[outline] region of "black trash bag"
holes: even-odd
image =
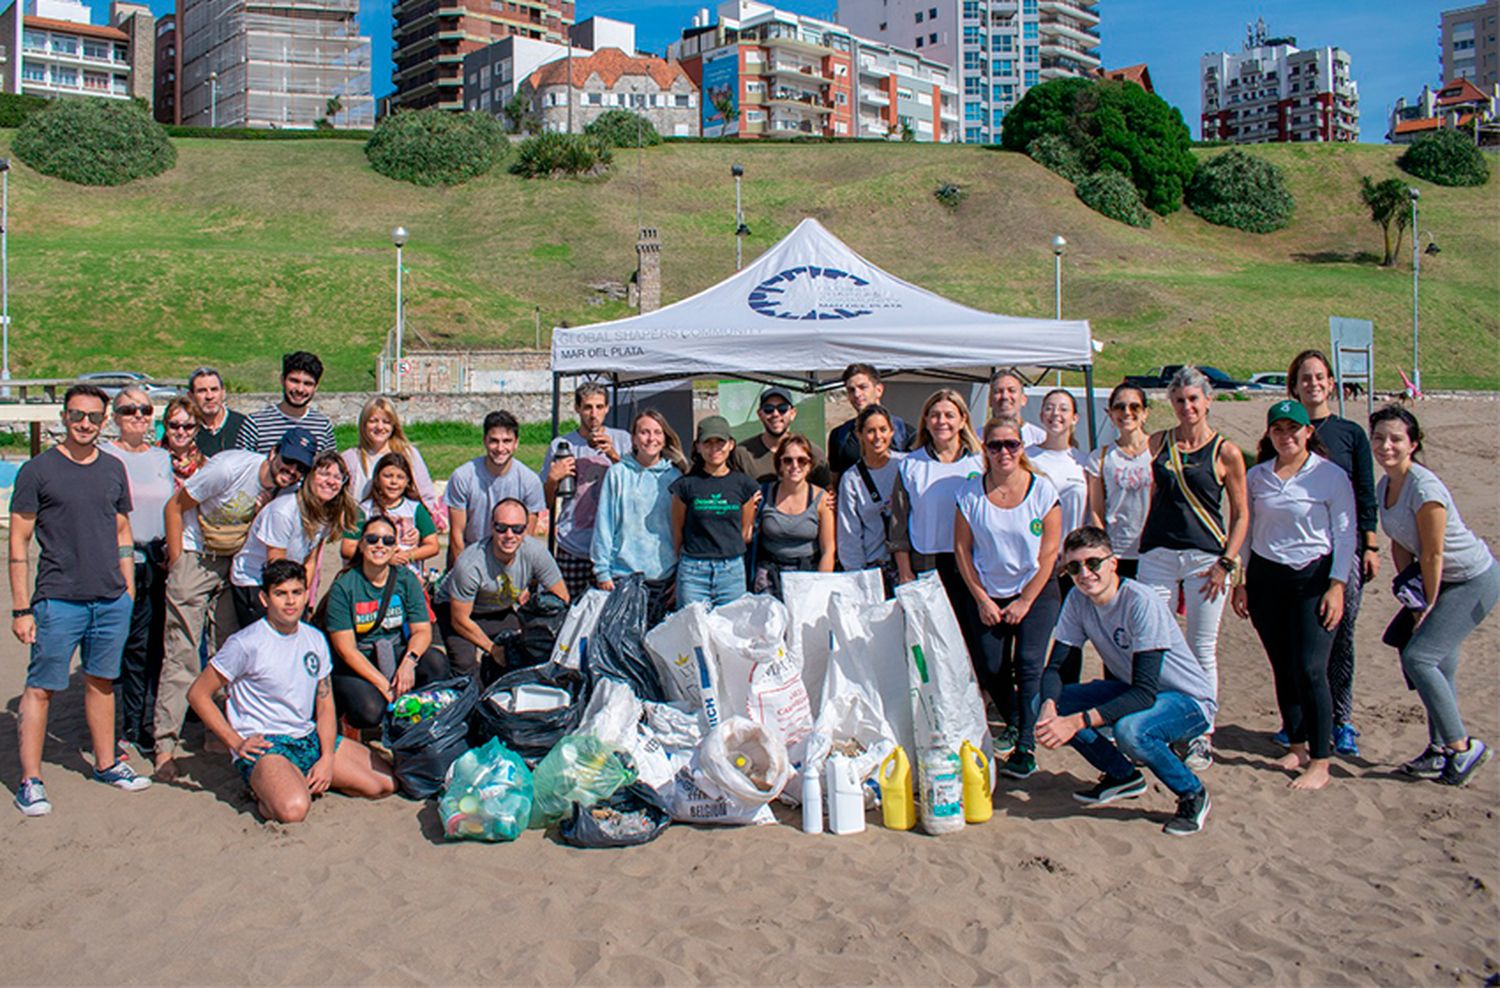
[[[558,596],[547,591],[538,591],[516,610],[521,626],[520,634],[507,637],[505,650],[508,669],[513,670],[542,663],[549,660],[570,606]]]
[[[395,721],[387,712],[383,727],[383,741],[393,758],[393,771],[403,794],[412,799],[426,799],[436,795],[444,785],[446,774],[451,764],[468,749],[468,720],[479,699],[479,686],[471,677],[461,676],[430,684],[422,690],[451,689],[459,691],[458,699],[429,719],[413,724]]]
[[[644,783],[637,782],[618,790],[607,799],[592,807],[585,808],[575,804],[572,817],[563,822],[559,830],[560,839],[571,846],[587,848],[607,848],[633,846],[648,843],[656,838],[671,822],[671,814],[664,800],[652,787]]]
[[[483,692],[470,717],[469,744],[476,748],[492,738],[498,738],[532,767],[553,748],[562,737],[573,732],[581,719],[587,702],[587,682],[580,672],[548,664],[517,669],[502,675]],[[488,700],[496,694],[529,683],[557,687],[567,691],[571,699],[567,706],[554,710],[526,713],[504,712]]]
[[[655,668],[644,647],[648,595],[643,575],[631,574],[615,581],[615,587],[603,607],[585,659],[588,679],[591,686],[602,677],[610,677],[626,683],[640,700],[664,703],[668,700]]]

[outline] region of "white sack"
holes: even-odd
[[[966,739],[991,757],[993,748],[981,695],[957,620],[937,572],[930,572],[897,588],[896,593],[905,617],[909,685],[913,713],[915,749],[919,755],[933,749],[956,753]]]
[[[668,749],[683,749],[691,751],[697,747],[706,732],[697,713],[684,710],[681,705],[657,703],[647,701],[642,703],[645,716],[645,723]]]
[[[747,595],[710,613],[708,622],[719,669],[719,690],[725,715],[745,716],[766,728],[785,745],[794,764],[801,764],[805,740],[813,725],[812,709],[801,671],[800,657],[785,646],[787,608],[768,594]]]
[[[645,635],[644,644],[669,700],[685,702],[693,709],[702,711],[703,727],[706,731],[716,726],[723,717],[718,687],[718,667],[713,655],[708,621],[710,612],[707,603],[695,602],[670,615],[660,624]]]
[[[587,640],[593,634],[609,592],[590,587],[569,609],[551,654],[551,662],[573,670],[580,669],[587,650]]]
[[[571,733],[590,734],[616,750],[630,752],[635,744],[638,726],[643,713],[642,703],[626,683],[605,676],[597,682],[577,728]]]
[[[884,601],[883,585],[878,569],[855,572],[824,573],[820,572],[792,571],[782,573],[783,598],[788,612],[787,646],[789,650],[801,656],[803,676],[813,711],[821,710],[823,701],[822,687],[830,653],[831,617],[831,597],[837,593],[843,598],[844,605],[858,608],[878,605]]]
[[[708,734],[698,748],[696,760],[698,767],[721,791],[747,804],[768,803],[779,795],[792,775],[786,747],[772,730],[746,718],[732,716]]]

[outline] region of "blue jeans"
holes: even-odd
[[[26,686],[55,692],[67,689],[72,655],[78,650],[83,671],[87,676],[113,681],[119,677],[123,651],[130,628],[134,602],[123,592],[117,598],[82,601],[47,598],[36,601],[33,605],[37,638],[31,647]]]
[[[1166,787],[1179,796],[1199,792],[1203,787],[1196,776],[1170,748],[1171,743],[1190,739],[1207,732],[1209,724],[1197,702],[1185,694],[1174,691],[1160,691],[1150,708],[1122,717],[1112,725],[1115,739],[1113,743],[1093,729],[1086,728],[1076,733],[1069,743],[1095,768],[1115,778],[1129,777],[1135,770],[1132,762],[1139,762],[1157,776]],[[1117,681],[1095,681],[1087,683],[1064,686],[1057,704],[1058,715],[1066,716],[1092,709],[1126,692],[1131,685]]]
[[[745,557],[741,556],[725,559],[707,559],[684,556],[678,562],[676,592],[678,609],[699,600],[717,606],[732,602],[747,593]]]

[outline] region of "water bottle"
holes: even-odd
[[[557,497],[566,499],[575,496],[577,488],[577,481],[576,474],[568,474],[559,479],[556,486],[556,493]],[[575,455],[570,444],[560,439],[553,451],[553,458],[554,462],[573,459]]]
[[[805,834],[821,834],[823,830],[823,804],[821,780],[818,772],[805,767],[802,776],[802,829]]]

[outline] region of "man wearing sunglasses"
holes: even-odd
[[[465,548],[434,594],[434,603],[452,671],[456,675],[478,675],[481,658],[488,656],[503,669],[503,649],[496,648],[496,639],[504,633],[522,630],[517,611],[538,590],[548,591],[567,603],[570,597],[559,566],[540,540],[527,538],[530,521],[527,505],[517,498],[505,498],[491,512],[491,535]]]
[[[1162,829],[1171,836],[1185,836],[1202,830],[1211,805],[1204,785],[1173,751],[1171,745],[1200,735],[1212,722],[1217,706],[1214,682],[1201,669],[1166,604],[1148,588],[1130,579],[1121,580],[1106,531],[1089,525],[1070,533],[1064,541],[1064,569],[1075,582],[1055,625],[1053,649],[1042,680],[1036,736],[1040,745],[1051,750],[1068,743],[1102,774],[1095,787],[1075,793],[1075,799],[1088,805],[1101,805],[1145,794],[1148,782],[1132,762],[1144,765],[1178,798],[1177,810]],[[1093,643],[1112,679],[1064,686],[1060,670],[1071,660],[1076,661],[1085,641]],[[1098,731],[1105,725],[1113,726],[1113,742]]]
[[[188,702],[187,693],[200,669],[199,644],[207,616],[217,597],[228,587],[232,559],[244,545],[255,515],[276,496],[299,485],[315,460],[316,440],[306,429],[295,427],[286,430],[273,450],[265,455],[244,450],[226,450],[208,459],[165,506],[164,521],[168,570],[163,662],[154,712],[155,773],[166,782],[176,777],[175,755]],[[223,628],[220,638],[234,630]]]
[[[761,393],[758,406],[758,415],[763,427],[762,433],[736,445],[730,459],[730,468],[746,474],[760,484],[775,482],[778,478],[775,460],[775,450],[783,438],[790,433],[797,414],[790,392],[783,387],[768,387]],[[811,443],[814,463],[808,478],[809,483],[827,490],[832,488],[832,476],[825,451]]]

